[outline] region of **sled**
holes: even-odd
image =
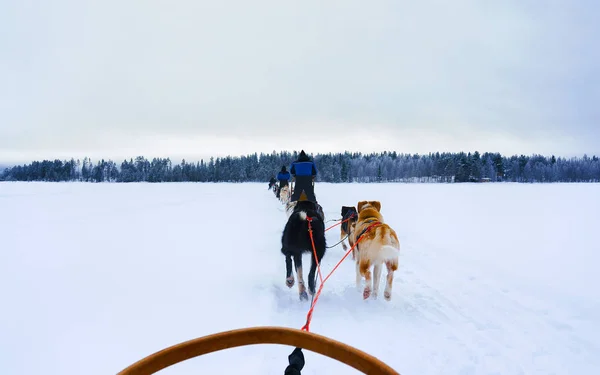
[[[259,344],[274,344],[294,346],[312,351],[344,363],[365,374],[374,375],[400,375],[395,370],[375,357],[368,354],[358,349],[338,341],[308,331],[281,327],[265,326],[239,329],[222,332],[186,341],[167,348],[150,355],[133,364],[121,371],[116,375],[149,375],[175,364],[198,356],[231,348]]]

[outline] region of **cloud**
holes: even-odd
[[[422,152],[463,148],[507,152],[591,153],[600,151],[598,68],[600,61],[594,37],[600,29],[592,15],[600,6],[592,2],[474,1],[389,1],[370,3],[359,1],[304,2],[246,1],[199,2],[133,1],[74,2],[65,0],[34,5],[12,0],[0,14],[0,35],[10,36],[0,42],[0,67],[5,85],[0,85],[0,158],[92,152],[109,156],[139,150],[148,155],[192,153],[200,149],[234,154],[303,147],[326,150],[384,148],[404,152]]]

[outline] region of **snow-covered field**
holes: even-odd
[[[298,300],[296,288],[285,288],[285,265],[280,250],[280,235],[287,215],[266,184],[96,184],[74,183],[0,183],[0,373],[8,375],[110,375],[158,350],[189,339],[226,330],[252,326],[273,325],[301,328],[309,305]],[[395,277],[392,301],[362,299],[354,284],[354,265],[349,257],[326,284],[310,325],[312,331],[354,346],[382,359],[404,375],[455,374],[600,374],[600,184],[318,184],[315,191],[328,219],[338,219],[341,205],[356,205],[357,200],[381,200],[383,218],[397,230],[401,241],[400,268]],[[163,370],[161,374],[282,374],[292,347],[263,345],[231,349],[199,357]],[[351,367],[305,350],[306,364],[303,374],[353,374]],[[322,263],[325,273],[344,255],[340,246],[329,250]],[[338,228],[327,232],[330,246],[339,240]]]

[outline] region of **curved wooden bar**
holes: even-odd
[[[315,352],[344,363],[366,374],[373,375],[400,375],[396,371],[375,357],[353,347],[327,337],[296,329],[280,327],[253,327],[222,332],[190,340],[167,348],[150,355],[131,365],[116,375],[150,375],[174,364],[205,354],[236,347],[259,344],[277,344],[303,348]]]

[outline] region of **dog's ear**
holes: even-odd
[[[342,216],[345,216],[346,214],[350,209],[350,207],[344,206],[342,206],[341,213]]]
[[[357,205],[358,212],[361,212],[362,209],[364,205],[365,205],[369,202],[365,201],[359,201]]]
[[[371,206],[375,207],[378,212],[382,211],[381,210],[381,203],[378,201],[371,201],[369,202]]]

